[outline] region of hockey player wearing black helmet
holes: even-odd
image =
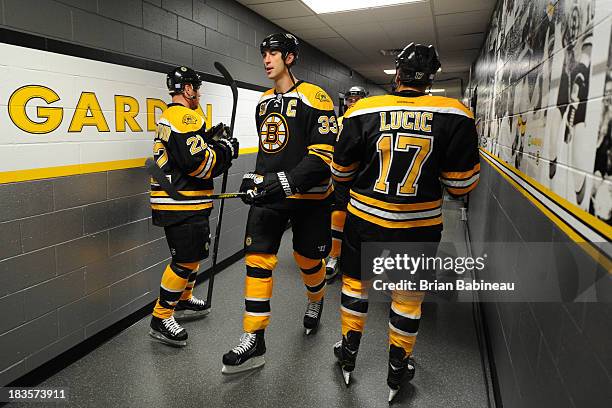
[[[245,247],[246,278],[245,283],[245,312],[243,316],[243,334],[239,344],[223,356],[223,373],[234,373],[263,366],[265,350],[264,333],[270,319],[270,299],[272,295],[272,273],[277,263],[277,254],[285,228],[290,220],[292,225],[294,257],[300,269],[308,301],[303,323],[307,335],[317,331],[322,311],[325,288],[325,258],[331,245],[330,216],[332,192],[330,167],[337,130],[337,125],[332,101],[328,94],[318,86],[296,79],[291,70],[298,57],[298,40],[291,34],[280,33],[270,35],[263,40],[260,47],[264,67],[268,78],[274,81],[274,87],[263,93],[257,105],[255,114],[259,141],[259,148],[254,172],[245,174],[240,190],[248,192],[252,198],[244,201],[251,205],[246,228]]]
[[[425,91],[432,83],[440,63],[434,47],[411,43],[397,56],[395,84],[392,94],[363,98],[345,113],[342,128],[335,146],[332,168],[334,184],[346,191],[345,201],[337,204],[347,210],[340,260],[343,281],[341,303],[342,339],[333,347],[345,381],[348,386],[355,365],[368,311],[368,290],[374,274],[360,267],[361,244],[369,242],[410,242],[416,256],[435,256],[442,229],[442,187],[455,196],[465,195],[475,188],[479,179],[478,138],[472,112],[457,100],[439,96],[426,95]],[[389,356],[387,383],[389,387],[389,402],[395,397],[403,381],[408,381],[416,374],[412,355],[421,316],[421,304],[425,293],[421,291],[392,291],[389,318]],[[428,271],[410,271],[423,274]]]
[[[426,45],[410,43],[398,54],[395,61],[396,69],[396,74],[394,82],[394,86],[396,90],[401,86],[405,89],[423,92],[432,85],[435,75],[441,67],[438,54],[433,45]]]
[[[167,86],[173,101],[162,114],[158,122],[153,151],[156,162],[177,190],[192,199],[177,201],[173,199],[156,183],[151,184],[151,205],[154,225],[164,227],[166,237],[173,259],[163,273],[160,286],[160,295],[153,311],[149,333],[153,338],[174,346],[186,346],[187,332],[174,319],[203,317],[209,310],[205,302],[192,295],[200,261],[208,256],[210,239],[209,218],[213,204],[205,195],[213,193],[213,178],[223,173],[237,156],[239,145],[235,138],[228,138],[228,127],[220,123],[207,131],[204,118],[195,110],[199,108],[201,79],[195,71],[181,65],[167,74]]]
[[[332,229],[332,245],[329,256],[326,260],[326,279],[328,283],[332,282],[338,273],[338,262],[341,250],[342,237],[346,218],[346,211],[338,206],[334,205],[332,209],[331,219]],[[344,93],[344,99],[348,110],[361,99],[367,97],[368,93],[362,86],[354,86]],[[337,186],[334,193],[336,195],[348,194],[348,191],[341,191],[342,186]],[[338,118],[338,126],[340,131],[342,127],[343,115]]]

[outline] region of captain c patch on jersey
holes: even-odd
[[[285,119],[280,114],[274,113],[270,113],[264,120],[261,125],[260,132],[260,145],[263,150],[268,153],[276,153],[285,147],[289,138],[289,130]]]

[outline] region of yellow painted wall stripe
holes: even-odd
[[[590,226],[604,236],[609,240],[612,240],[612,227],[596,217],[573,204],[546,187],[533,178],[513,167],[509,165],[501,159],[488,151],[481,148],[485,153],[494,158],[498,164],[504,167],[529,183],[540,192],[578,218],[585,224]]]
[[[554,223],[587,253],[592,258],[598,263],[604,267],[608,272],[612,273],[612,261],[606,257],[595,248],[584,240],[584,238],[578,234],[559,217],[537,200],[526,190],[511,178],[496,167],[496,163],[492,163],[486,156],[482,155],[480,156],[486,161],[505,179],[532,203],[539,209]],[[489,151],[484,150],[489,154]]]
[[[28,181],[51,178],[68,176],[124,169],[143,167],[146,158],[137,158],[134,159],[100,162],[42,168],[0,172],[0,184]],[[256,153],[259,147],[240,148],[240,155]]]

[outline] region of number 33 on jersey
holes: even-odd
[[[290,171],[295,168],[307,154],[317,156],[327,165],[331,165],[333,150],[338,131],[338,126],[331,99],[325,91],[316,85],[299,81],[289,91],[283,94],[275,93],[274,89],[267,90],[260,99],[256,112],[256,118],[259,140],[259,150],[257,159],[256,170],[259,174],[282,171]],[[320,184],[288,198],[295,199],[323,199],[330,195],[333,190],[329,177]]]

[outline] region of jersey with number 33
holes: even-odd
[[[299,189],[298,193],[270,206],[276,208],[290,208],[299,203],[307,203],[311,200],[326,200],[333,191],[330,169],[338,127],[332,101],[328,94],[318,86],[299,80],[293,87],[283,94],[276,93],[274,89],[267,90],[261,97],[256,108],[256,121],[259,140],[259,147],[255,172],[262,175],[268,173],[284,171],[289,174]]]

